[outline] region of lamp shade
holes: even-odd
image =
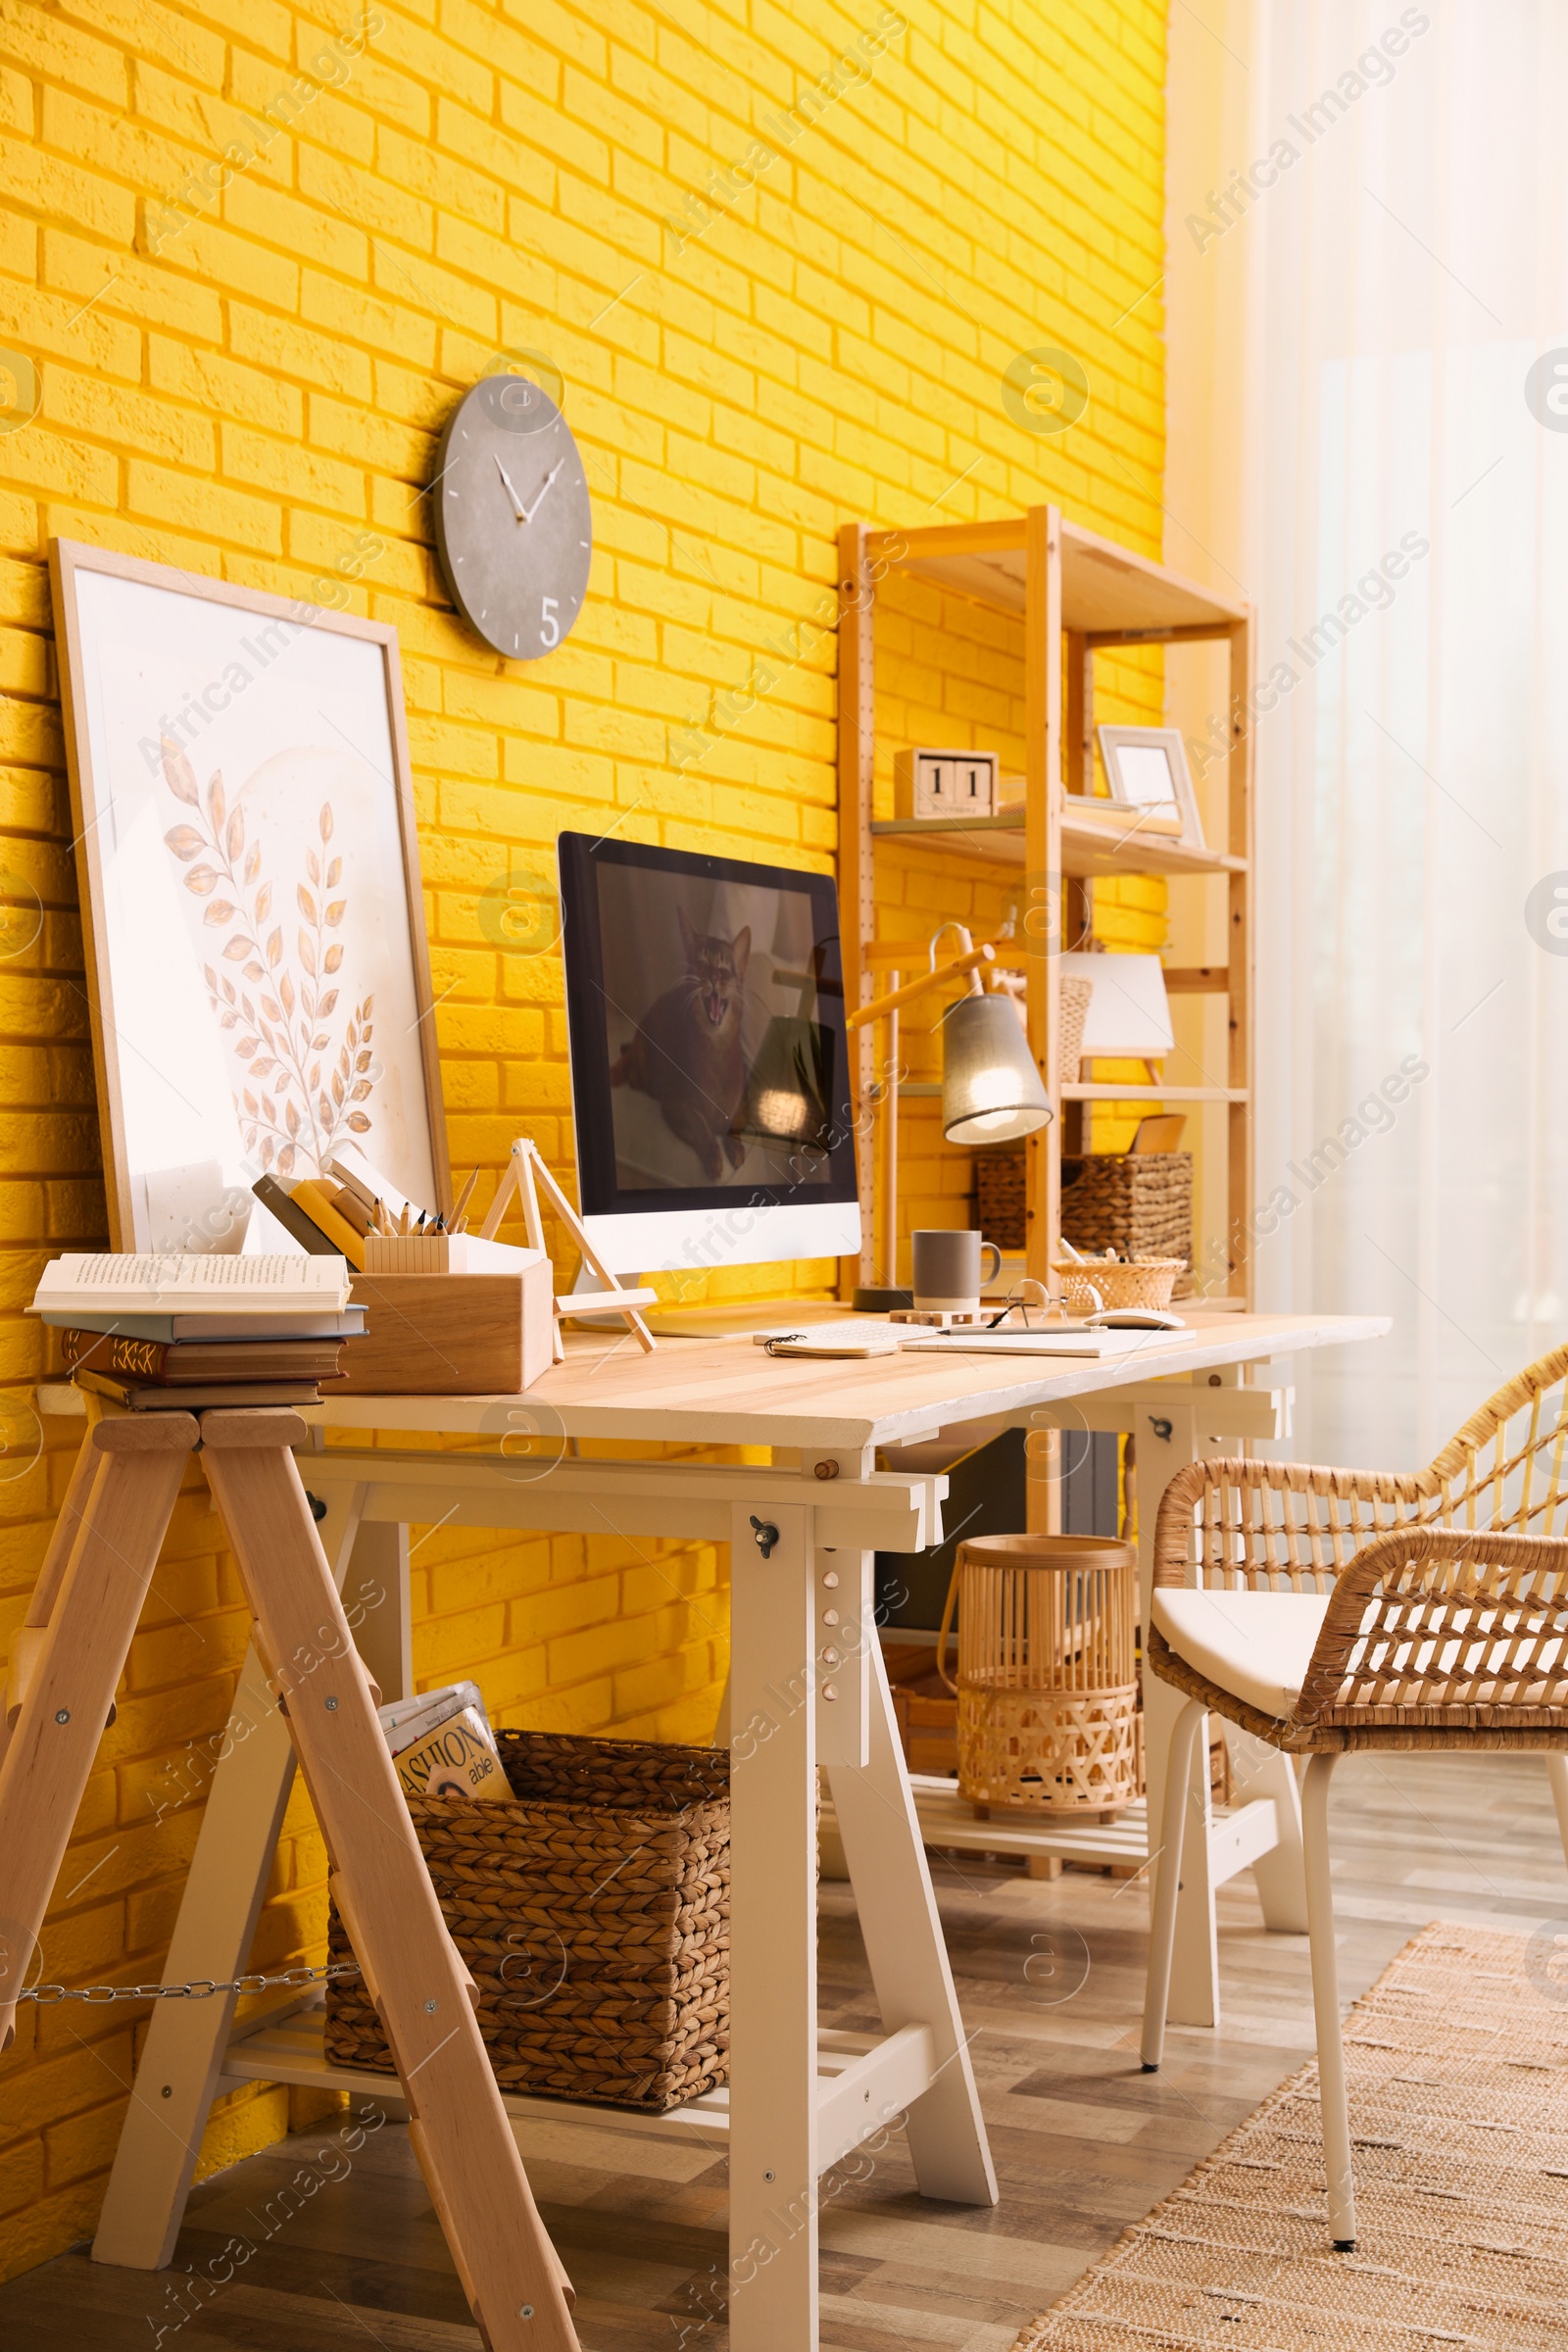
[[[961,1146],[1007,1142],[1029,1134],[1048,1123],[1054,1115],[1011,1002],[1004,994],[962,997],[949,1007],[942,1024],[944,1044],[943,1127],[946,1140]]]

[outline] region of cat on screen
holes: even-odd
[[[681,906],[678,911],[685,965],[683,976],[653,1004],[610,1070],[612,1086],[629,1086],[657,1102],[667,1129],[694,1151],[709,1181],[721,1180],[726,1156],[731,1167],[739,1167],[747,1147],[734,1130],[742,1119],[747,1082],[742,1038],[746,971],[751,950],[750,925],[729,938],[698,932]]]

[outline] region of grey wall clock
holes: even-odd
[[[592,544],[591,506],[581,455],[560,409],[540,387],[520,376],[504,374],[484,378],[464,397],[445,428],[438,451],[433,490],[437,548],[449,592],[460,612],[487,643],[508,659],[538,660],[564,641],[579,613],[587,587]]]

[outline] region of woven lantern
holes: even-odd
[[[956,1690],[958,1787],[963,1798],[989,1808],[1070,1816],[1120,1810],[1140,1794],[1135,1649],[1137,1619],[1136,1551],[1129,1543],[1086,1536],[1009,1535],[973,1540],[959,1544],[937,1653],[946,1680],[946,1635],[956,1603],[958,1628]]]

